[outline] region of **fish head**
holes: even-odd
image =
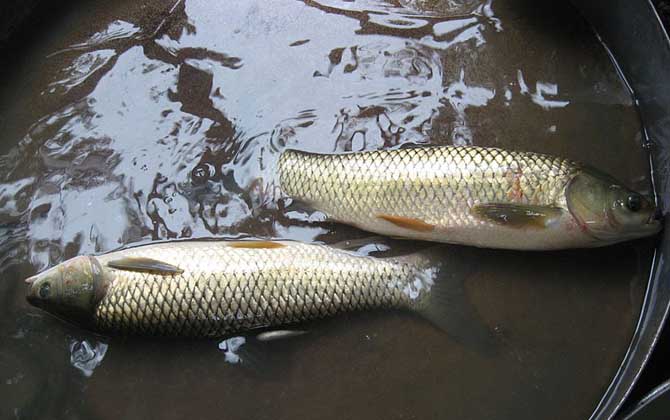
[[[29,303],[65,320],[81,324],[87,324],[92,320],[96,305],[104,295],[106,290],[103,271],[95,257],[83,256],[78,256],[29,278],[25,280],[29,287],[26,297]]]
[[[609,244],[653,235],[661,231],[661,222],[657,216],[656,207],[652,201],[640,194],[625,187],[609,176],[587,168],[574,176],[566,187],[566,196],[568,208],[572,216],[580,227],[600,244]]]

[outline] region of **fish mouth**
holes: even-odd
[[[643,225],[643,230],[647,231],[649,235],[657,234],[663,230],[663,225],[662,220],[658,218],[658,217],[655,213],[646,224],[647,225]]]
[[[657,207],[655,211],[651,214],[647,222],[647,224],[656,224],[660,226],[661,226],[664,219],[663,213],[662,213],[661,209]],[[660,232],[660,227],[659,230]]]
[[[593,229],[589,229],[589,233],[595,238],[599,240],[614,243],[643,238],[653,236],[659,233],[664,228],[660,220],[652,218],[647,223],[625,230],[618,229],[610,231],[606,230],[604,231]]]
[[[26,299],[28,303],[34,306],[38,307],[42,307],[42,300],[38,296],[38,286],[37,288],[38,283],[39,275],[34,275],[23,280],[27,286],[26,289]]]
[[[26,295],[26,301],[30,304],[37,307],[41,307],[41,301],[38,297],[35,289],[32,283],[33,282],[29,283],[31,287],[27,290]]]
[[[648,236],[657,234],[663,230],[663,222],[664,220],[662,212],[657,208],[650,216],[646,223],[647,224],[642,225],[640,233],[641,233],[641,236]]]

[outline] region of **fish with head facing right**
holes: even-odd
[[[283,151],[278,164],[280,188],[285,195],[327,215],[330,219],[383,235],[482,247],[521,250],[547,250],[598,247],[656,234],[662,228],[653,202],[611,178],[588,166],[565,159],[541,154],[472,146],[429,146],[409,148],[327,155],[291,150]]]

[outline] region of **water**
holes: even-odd
[[[190,0],[172,3],[145,0],[64,4],[62,13],[25,53],[23,60],[8,66],[0,97],[0,271],[0,418],[215,418],[501,418],[583,419],[592,412],[623,358],[638,316],[653,251],[653,241],[640,241],[602,249],[535,254],[466,249],[455,250],[467,271],[466,292],[484,321],[506,346],[495,356],[455,341],[419,318],[395,312],[350,315],[306,326],[309,334],[256,348],[258,363],[231,364],[230,346],[214,341],[190,342],[99,337],[60,322],[25,304],[23,278],[75,255],[100,252],[159,239],[258,236],[330,243],[367,236],[362,231],[324,221],[320,214],[286,210],[273,199],[273,164],[285,147],[324,152],[377,149],[405,144],[474,144],[550,153],[588,162],[648,194],[651,189],[642,129],[631,97],[602,45],[567,2],[542,3],[526,0],[272,1],[211,2]]]

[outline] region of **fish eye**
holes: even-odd
[[[642,207],[642,197],[638,194],[632,194],[627,197],[626,204],[627,209],[633,212],[638,212]]]
[[[40,298],[45,299],[49,296],[50,292],[50,283],[46,282],[40,286],[38,293]]]

